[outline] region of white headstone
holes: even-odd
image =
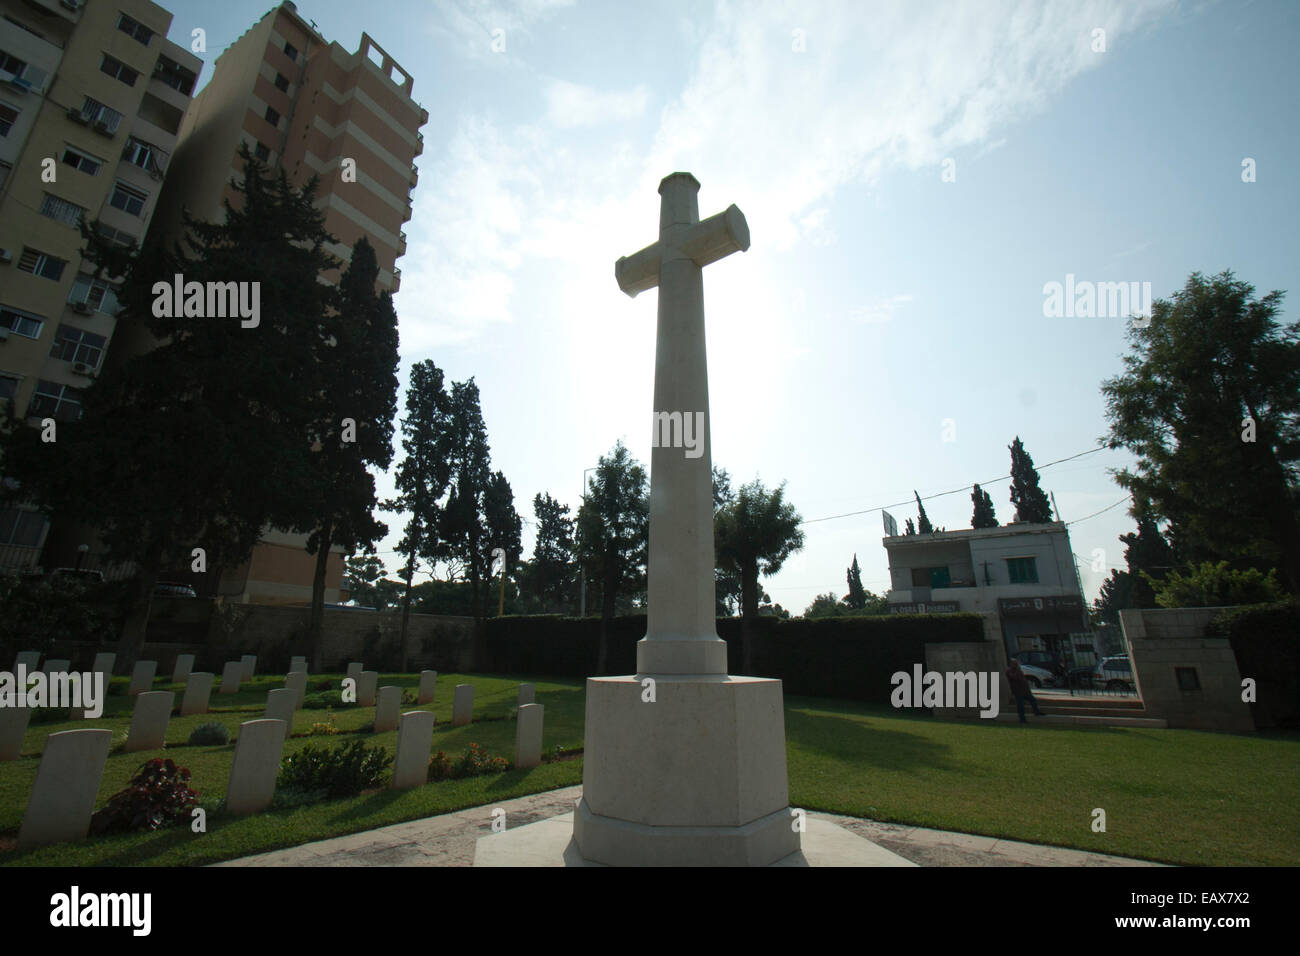
[[[209,672],[191,672],[186,681],[186,687],[181,706],[181,716],[188,716],[194,714],[205,714],[209,711],[210,695],[215,675]]]
[[[297,701],[297,694],[295,690],[288,688],[270,690],[264,715],[268,719],[275,719],[284,722],[286,736],[291,732]]]
[[[151,690],[156,671],[157,662],[141,660],[135,664],[128,690],[128,695],[137,695]]]
[[[454,688],[453,709],[453,726],[463,726],[471,723],[472,719],[474,688],[472,684],[459,684]]]
[[[226,797],[226,808],[230,813],[244,815],[264,811],[273,800],[283,746],[287,729],[283,720],[259,719],[241,723],[232,763]]]
[[[358,662],[352,662],[347,665],[345,677],[357,680],[364,669],[363,664]]]
[[[525,705],[535,703],[535,685],[531,683],[520,683],[517,695],[517,706],[521,707]]]
[[[391,787],[396,790],[407,789],[424,785],[428,779],[428,769],[435,715],[426,711],[413,711],[402,715],[400,719],[396,752]]]
[[[372,671],[361,671],[357,679],[357,703],[362,706],[375,706],[376,702],[378,672]]]
[[[574,816],[574,842],[585,860],[613,865],[765,865],[799,851],[801,838],[790,823],[781,681],[727,675],[727,650],[716,629],[711,441],[702,268],[732,253],[749,249],[749,229],[736,206],[701,222],[698,212],[698,180],[680,171],[662,180],[658,240],[615,265],[615,277],[622,291],[631,296],[658,287],[649,532],[647,634],[638,644],[636,675],[587,679],[583,794]],[[647,676],[655,681],[653,701],[645,697]]]
[[[401,702],[401,688],[396,686],[386,686],[379,689],[374,722],[374,732],[378,733],[391,731],[397,729]]]
[[[46,663],[44,671],[47,675],[61,673],[67,673],[71,668],[71,663],[69,659],[49,659]]]
[[[94,661],[91,669],[93,673],[100,673],[104,675],[104,680],[106,686],[109,679],[112,675],[115,663],[116,654],[111,652],[100,652],[95,655]]]
[[[537,766],[541,761],[544,705],[529,703],[518,707],[516,725],[515,758],[514,764],[517,769],[527,769]]]
[[[304,703],[306,691],[307,674],[305,670],[295,670],[287,675],[285,681],[285,688],[295,691],[295,710],[302,708]]]
[[[240,662],[243,668],[241,676],[243,680],[252,680],[255,675],[257,656],[255,655],[247,654],[242,656]]]
[[[229,661],[224,666],[219,691],[220,695],[232,695],[238,692],[245,666],[239,661]]]
[[[33,650],[20,651],[16,656],[14,664],[14,671],[16,672],[19,666],[25,667],[28,673],[36,672],[41,656],[41,652]]]
[[[136,698],[125,750],[129,752],[162,749],[165,745],[166,732],[175,700],[175,692],[165,691],[150,691],[139,694]]]
[[[25,707],[8,706],[0,708],[0,761],[18,760],[24,737],[30,722],[31,708]]]
[[[292,656],[289,668],[290,673],[297,671],[307,672],[309,669],[307,665],[307,658],[304,656]]]
[[[47,737],[35,781],[32,787],[18,837],[18,848],[22,850],[53,843],[84,839],[88,831],[113,735],[110,729],[82,729],[53,733]]]
[[[437,671],[431,670],[422,670],[420,675],[417,704],[421,706],[433,702],[435,698],[437,675]]]
[[[184,654],[178,654],[175,663],[173,673],[173,682],[177,683],[181,683],[185,682],[193,671],[195,660],[195,655],[186,653]]]

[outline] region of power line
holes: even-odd
[[[1130,494],[1111,505],[1098,511],[1079,519],[1066,523],[1067,526],[1079,523],[1106,512],[1132,499]]]
[[[914,498],[903,501],[854,512],[806,520],[800,523],[804,525],[847,517],[865,515],[891,507],[900,507],[913,503]],[[1104,450],[1106,446],[1095,448],[1038,466],[1035,470],[1040,470]],[[925,496],[920,501],[930,500],[954,494],[965,493],[971,488],[971,483],[949,491]],[[1012,475],[1008,474],[991,480],[977,483],[982,487],[1010,479]]]

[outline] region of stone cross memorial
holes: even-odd
[[[628,296],[659,287],[653,412],[657,432],[651,455],[647,635],[637,644],[637,674],[587,680],[583,795],[574,817],[573,839],[585,860],[613,865],[766,865],[800,851],[800,839],[789,810],[781,681],[727,675],[727,644],[717,636],[715,617],[712,472],[702,268],[750,245],[746,219],[735,205],[701,222],[698,212],[698,180],[681,171],[662,180],[659,237],[652,245],[615,263],[615,278]],[[671,426],[689,421],[703,425],[688,448]]]

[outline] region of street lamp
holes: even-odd
[[[580,572],[580,617],[586,617],[586,604],[585,570],[582,566],[581,558],[579,556]],[[585,506],[587,491],[587,474],[591,471],[598,470],[598,466],[585,469],[583,473],[583,489],[581,497]]]

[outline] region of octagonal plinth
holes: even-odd
[[[765,865],[799,850],[800,842],[789,812],[781,681],[723,675],[687,677],[661,674],[588,679],[587,691],[583,797],[574,819],[574,838],[585,859],[613,865]],[[647,701],[646,676],[654,677],[654,701]]]

